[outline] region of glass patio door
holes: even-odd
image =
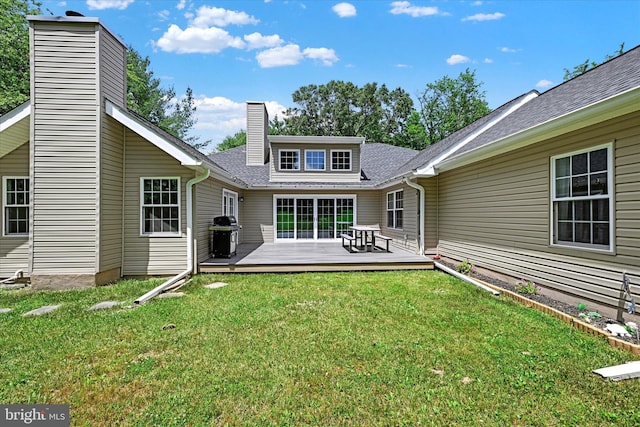
[[[353,224],[355,199],[351,197],[275,197],[275,239],[280,240],[317,240],[336,239],[343,233],[348,232],[349,227]]]

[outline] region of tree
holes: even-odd
[[[216,147],[216,151],[220,152],[228,150],[246,144],[246,130],[241,130],[237,132],[232,136],[226,136],[222,142]]]
[[[624,42],[620,44],[620,45],[617,51],[610,55],[606,55],[604,59],[601,63],[587,59],[582,63],[576,66],[571,70],[564,68],[565,75],[564,73],[563,81],[567,81],[584,73],[591,69],[596,67],[602,63],[614,58],[624,53]]]
[[[446,76],[436,82],[427,84],[425,89],[418,97],[421,108],[420,114],[426,133],[426,143],[431,144],[435,143],[487,114],[491,111],[485,99],[485,92],[480,90],[481,82],[476,82],[475,73],[467,69],[455,79]]]
[[[29,26],[26,19],[26,15],[41,15],[41,3],[34,0],[0,0],[0,116],[29,100],[30,96],[30,89],[29,38]]]
[[[184,99],[178,100],[174,88],[165,89],[160,86],[160,79],[155,77],[153,72],[150,68],[150,60],[148,56],[144,58],[130,45],[127,50],[127,107],[156,125],[173,135],[183,140],[198,149],[208,145],[210,141],[198,142],[198,137],[189,134],[196,122],[194,115],[196,108],[192,90],[188,86]]]
[[[407,121],[413,109],[413,102],[408,94],[401,89],[389,90],[384,84],[380,86],[376,83],[369,83],[360,88],[352,83],[333,80],[324,85],[310,85],[301,87],[292,94],[292,98],[297,107],[289,108],[284,119],[285,126],[279,130],[291,135],[348,136],[361,136],[372,142],[377,142],[404,145],[407,139]]]

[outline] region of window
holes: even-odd
[[[611,250],[612,234],[612,202],[611,198],[612,188],[612,182],[611,175],[612,171],[611,144],[586,151],[577,152],[566,155],[553,157],[551,161],[552,177],[552,243],[556,244],[607,250]]]
[[[4,235],[9,236],[13,236],[28,235],[29,231],[29,179],[25,177],[6,177],[4,180]]]
[[[331,170],[351,171],[351,150],[331,150]]]
[[[305,170],[318,171],[325,171],[325,150],[305,150]]]
[[[224,189],[223,192],[223,197],[222,216],[229,216],[238,217],[237,212],[238,193]]]
[[[179,178],[141,178],[141,222],[142,234],[146,235],[159,234],[180,234],[180,182]]]
[[[403,190],[398,190],[393,192],[387,193],[387,227],[392,228],[399,229],[403,229]]]
[[[300,156],[299,150],[280,150],[279,155],[280,159],[279,160],[280,170],[291,170],[295,171],[300,170],[299,156]]]

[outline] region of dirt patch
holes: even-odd
[[[518,280],[501,274],[482,269],[474,268],[471,277],[499,288],[510,291],[536,302],[552,308],[584,322],[588,323],[604,331],[608,324],[624,325],[617,321],[617,312],[615,308],[603,306],[593,302],[588,302],[573,296],[540,286],[537,294],[524,294],[517,291]],[[629,337],[617,337],[632,344],[640,344],[636,333]],[[449,259],[440,259],[439,262],[455,270],[458,263]],[[625,320],[640,324],[640,316],[627,314],[625,310]],[[602,317],[589,316],[590,313],[597,313]]]

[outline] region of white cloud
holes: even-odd
[[[155,44],[163,51],[181,53],[217,53],[226,48],[231,47],[240,49],[246,46],[245,42],[238,37],[234,37],[224,30],[215,27],[207,28],[197,28],[191,27],[183,30],[173,23],[169,28]]]
[[[285,46],[268,49],[257,54],[256,58],[261,68],[270,68],[274,67],[296,65],[304,58],[299,46],[295,44],[290,44]]]
[[[258,32],[253,33],[244,36],[244,39],[248,44],[247,48],[250,50],[256,49],[269,48],[279,46],[283,44],[284,40],[281,39],[279,35],[275,35],[265,36]]]
[[[176,5],[176,9],[181,10],[183,10],[185,8],[186,4],[186,0],[179,0],[178,4]]]
[[[453,54],[445,61],[450,65],[454,65],[459,64],[466,63],[470,62],[470,58],[467,57],[463,55],[457,54]]]
[[[86,3],[90,10],[118,9],[121,10],[126,9],[130,4],[134,2],[134,0],[87,0]]]
[[[162,10],[158,12],[158,16],[161,21],[165,21],[169,18],[170,14],[171,13],[167,10]]]
[[[483,61],[483,63],[490,64],[494,62],[493,59],[489,58],[485,58]]]
[[[336,4],[332,8],[332,9],[338,16],[342,18],[347,17],[351,17],[356,16],[357,12],[355,6],[349,3],[344,2]]]
[[[339,60],[334,50],[326,48],[306,48],[303,52],[304,56],[312,59],[321,61],[322,64],[326,66],[330,66]]]
[[[485,14],[481,13],[469,16],[462,19],[462,21],[477,21],[479,22],[484,21],[497,20],[501,19],[506,16],[505,14],[498,12],[490,14]]]
[[[246,106],[245,102],[237,102],[225,97],[218,96],[212,97],[200,96],[195,99],[196,112],[195,115],[197,122],[194,129],[203,142],[210,139],[213,145],[204,150],[209,151],[222,141],[227,136],[231,136],[241,130],[246,130]],[[277,115],[281,120],[284,115],[285,107],[276,101],[266,101],[265,103],[270,119]]]
[[[416,6],[412,5],[409,1],[395,1],[391,3],[392,8],[390,12],[395,15],[404,14],[410,15],[412,17],[431,16],[440,14],[438,7]]]
[[[220,27],[222,27],[233,24],[236,25],[257,24],[259,20],[243,12],[233,11],[215,7],[201,6],[196,13],[196,17],[192,20],[191,24],[197,27],[204,28],[213,25]]]
[[[470,4],[473,6],[480,6],[484,3],[481,1],[475,1]]]
[[[517,49],[506,47],[502,47],[498,49],[504,53],[515,53],[519,51],[519,49]]]
[[[408,68],[409,66],[410,65],[404,64],[396,64],[396,68]]]
[[[549,80],[543,79],[544,80],[540,80],[536,85],[536,87],[542,88],[546,88],[552,86],[553,84],[553,82]]]

